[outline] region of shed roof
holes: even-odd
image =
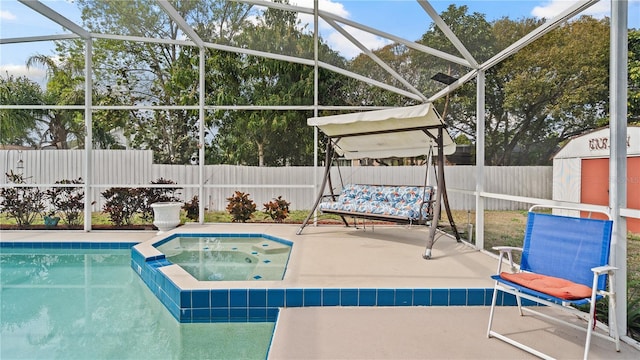
[[[555,155],[553,159],[582,158],[608,158],[610,153],[610,131],[609,127],[601,128],[573,138],[566,143]],[[627,128],[627,156],[640,156],[640,126],[635,126],[629,125]]]

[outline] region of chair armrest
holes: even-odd
[[[504,246],[495,246],[497,247],[492,247],[492,249],[502,252],[510,252],[514,250],[522,252],[523,250],[524,249],[520,247]]]
[[[591,299],[595,301],[596,292],[598,287],[598,279],[603,273],[607,273],[609,276],[609,282],[608,286],[610,291],[599,291],[597,292],[612,295],[615,290],[615,270],[618,270],[618,268],[613,266],[607,265],[603,265],[605,266],[600,266],[592,268],[591,270],[594,274],[593,275],[593,279],[592,288],[594,292]]]
[[[524,250],[523,249],[519,247],[505,246],[496,246],[498,247],[493,247],[493,249],[499,251],[498,267],[497,270],[496,274],[500,274],[501,272],[502,260],[505,254],[506,254],[509,261],[511,271],[515,273],[515,267],[513,261],[512,252],[515,251],[513,250],[522,252]]]
[[[605,265],[606,266],[601,266],[592,268],[591,271],[593,271],[595,274],[610,273],[616,270],[618,270],[618,268],[613,266]]]

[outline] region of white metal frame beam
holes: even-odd
[[[516,53],[524,47],[556,28],[574,16],[581,13],[600,0],[581,0],[583,1],[578,1],[552,19],[547,21],[542,25],[509,46],[480,65],[480,69],[486,70],[501,62],[512,55]]]
[[[39,1],[35,0],[17,0],[26,6],[46,17],[60,25],[84,39],[90,38],[90,34],[87,30],[45,5]]]
[[[610,137],[611,141],[609,167],[609,194],[610,214],[614,221],[612,244],[612,265],[618,268],[614,290],[617,294],[616,315],[615,323],[619,334],[627,334],[627,227],[626,218],[622,216],[620,210],[627,207],[627,142],[628,56],[628,0],[611,0],[610,62],[609,70],[610,78],[609,90],[610,94]],[[609,316],[613,316],[613,309],[609,309]],[[623,336],[624,341],[627,336]]]
[[[156,0],[158,3],[164,10],[167,14],[178,26],[198,47],[203,48],[204,44],[203,40],[169,2],[168,0]]]
[[[418,90],[380,58],[344,29],[335,22],[329,19],[325,19],[325,21],[339,32],[352,43],[359,48],[362,52],[368,56],[377,64],[381,67],[394,78],[404,85],[408,89],[413,93],[419,97],[424,103],[428,99]]]
[[[467,61],[471,64],[471,67],[476,68],[478,67],[478,63],[472,55],[465,46],[453,32],[450,28],[439,15],[435,9],[431,5],[428,1],[424,0],[417,0],[420,5],[427,13],[442,32],[444,33],[447,38]]]
[[[444,60],[459,64],[470,68],[474,67],[468,61],[460,57],[420,44],[374,28],[365,25],[348,19],[343,18],[332,13],[318,9],[318,13],[319,17],[326,21],[330,19],[348,26],[391,40],[415,50],[438,57]],[[303,7],[279,3],[275,3],[262,0],[233,0],[265,7],[277,8],[275,9],[285,10],[312,15],[314,14],[314,9]]]
[[[81,37],[75,34],[61,34],[59,35],[33,36],[29,37],[9,38],[0,39],[0,44],[14,44],[34,42],[49,41],[64,40],[77,39]]]

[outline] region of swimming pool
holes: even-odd
[[[0,327],[1,359],[44,359],[51,358],[74,359],[138,359],[147,358],[170,359],[265,359],[274,327],[274,322],[244,323],[203,323],[181,324],[172,317],[131,268],[131,250],[118,244],[112,248],[110,244],[91,244],[85,248],[83,244],[74,243],[72,250],[70,244],[50,243],[38,243],[35,249],[1,247],[0,256],[0,317],[2,321]],[[60,249],[63,245],[70,248]]]
[[[165,255],[167,260],[180,266],[199,281],[247,281],[270,280],[282,280],[284,275],[291,250],[291,243],[284,240],[272,237],[256,236],[233,236],[209,234],[190,236],[178,234],[157,242],[154,246]]]

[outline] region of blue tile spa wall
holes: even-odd
[[[259,322],[276,320],[279,308],[291,307],[348,306],[490,306],[493,289],[478,288],[474,289],[461,289],[387,288],[383,289],[369,288],[278,288],[274,289],[235,289],[183,290],[180,294],[180,322]],[[499,305],[515,305],[515,298],[501,295],[498,301]]]
[[[146,257],[139,252],[134,246],[131,251],[131,265],[135,272],[137,273],[152,292],[178,321],[183,322],[180,312],[180,290],[177,285],[161,272],[160,273],[159,268],[172,264],[163,255]]]
[[[431,289],[425,288],[326,288],[212,289],[181,290],[158,269],[171,264],[162,255],[146,258],[133,247],[132,252],[132,266],[152,291],[178,321],[185,323],[232,322],[272,322],[276,320],[280,308],[291,307],[342,306],[490,306],[493,288],[450,289],[446,288]],[[515,297],[509,294],[500,293],[497,301],[498,305],[516,305]]]
[[[432,289],[412,288],[400,289],[386,288],[382,289],[370,288],[320,288],[214,289],[181,290],[158,269],[169,264],[164,258],[147,259],[141,263],[140,255],[132,255],[132,264],[144,281],[178,321],[187,323],[210,322],[271,322],[276,320],[280,308],[289,307],[334,306],[484,306],[490,305],[493,289]],[[501,296],[498,303],[507,302],[506,296]]]

